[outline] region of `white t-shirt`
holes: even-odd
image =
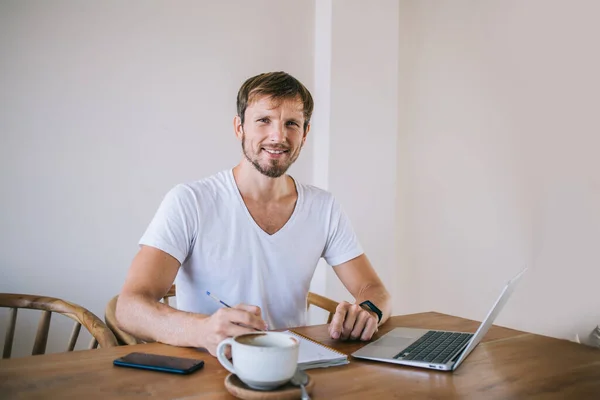
[[[347,217],[330,193],[316,187],[295,182],[298,196],[294,211],[284,226],[271,236],[257,225],[245,205],[230,169],[195,182],[177,185],[167,193],[151,223],[140,240],[140,244],[155,247],[171,255],[181,263],[176,279],[177,291],[177,309],[210,315],[223,306],[206,295],[207,290],[231,306],[241,303],[261,306],[263,318],[272,330],[306,325],[306,298],[317,263],[322,256],[330,266],[336,266],[361,255],[363,251]]]

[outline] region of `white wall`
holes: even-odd
[[[392,294],[396,293],[396,200],[396,155],[398,123],[397,111],[398,67],[398,2],[394,0],[380,0],[367,4],[360,0],[339,0],[333,2],[331,81],[331,122],[329,172],[329,188],[337,197],[349,216],[367,255]],[[327,293],[338,300],[353,300],[330,270]]]
[[[81,2],[77,1],[11,1],[0,2],[0,185],[2,189],[0,212],[0,292],[42,293],[78,302],[103,318],[105,304],[120,289],[140,237],[166,191],[178,182],[198,179],[236,164],[242,155],[232,129],[237,89],[246,78],[264,71],[285,70],[313,88],[314,3],[309,1],[125,1]],[[26,355],[31,349],[37,316],[25,312],[19,321],[13,356]],[[65,348],[71,323],[54,318],[48,351],[60,351]],[[307,146],[291,172],[302,181],[312,181],[312,146]],[[5,335],[6,309],[0,309],[0,343]]]
[[[396,225],[395,221],[396,201],[396,167],[398,64],[398,2],[394,0],[380,0],[366,4],[360,0],[318,1],[316,9],[317,17],[315,72],[316,86],[319,102],[315,123],[318,128],[315,140],[315,182],[333,192],[349,216],[366,253],[391,292],[395,294],[396,268]],[[330,267],[324,267],[325,294],[338,301],[353,299]]]
[[[331,123],[331,68],[333,8],[333,0],[320,0],[315,2],[314,61],[314,89],[312,93],[315,102],[311,124],[311,142],[313,150],[313,184],[324,189],[329,189],[329,162]],[[318,264],[311,282],[310,291],[324,295],[331,295],[327,290],[327,279],[331,267],[322,258]],[[327,320],[328,312],[315,306],[309,307],[307,323],[312,324],[320,324]]]
[[[577,334],[584,338],[600,320],[600,300],[598,293],[600,254],[600,146],[598,105],[600,58],[598,48],[600,3],[593,1],[514,1],[482,2],[465,0],[449,2],[427,1],[400,1],[400,5],[399,130],[398,152],[400,253],[410,283],[404,285],[405,299],[410,299],[409,311],[438,311],[481,320],[507,280],[525,265],[531,267],[498,320],[499,324],[543,334],[571,339]]]

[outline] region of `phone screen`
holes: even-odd
[[[203,367],[205,361],[194,359],[168,356],[153,354],[135,352],[114,360],[114,365],[127,367],[147,369],[159,371],[186,374],[197,370]]]

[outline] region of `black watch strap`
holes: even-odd
[[[382,313],[380,309],[374,305],[371,301],[367,300],[359,304],[362,307],[367,307],[378,316],[378,323],[381,321],[382,317]]]

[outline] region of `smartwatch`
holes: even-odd
[[[378,316],[378,323],[381,321],[382,317],[382,313],[380,309],[374,305],[371,301],[367,300],[359,304],[359,306],[363,307],[363,308],[367,307]]]

